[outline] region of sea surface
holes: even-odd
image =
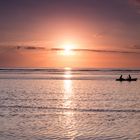
[[[42,68],[38,69],[32,68],[29,69],[25,68],[12,69],[2,68],[0,70],[0,140],[140,140],[140,69],[133,70],[131,69],[72,69],[68,68],[64,69]],[[131,82],[119,82],[114,80],[122,74],[126,78],[130,73],[132,77],[137,77],[139,81]]]

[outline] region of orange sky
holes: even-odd
[[[102,0],[85,0],[87,1],[79,0],[67,0],[63,1],[52,0],[54,1],[46,0],[47,1],[41,0],[40,1],[34,0],[20,0],[22,1],[15,0],[13,4],[8,0],[0,1],[0,7],[1,11],[0,16],[1,21],[0,26],[0,67],[81,67],[120,68],[136,68],[140,67],[140,46],[140,16],[139,12],[140,2],[136,0],[106,0],[106,2]]]

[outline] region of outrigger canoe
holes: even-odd
[[[125,81],[129,81],[129,82],[133,81],[137,81],[137,78],[127,79],[122,79],[124,78],[120,79],[121,78],[115,80],[118,81],[122,81],[120,82]]]

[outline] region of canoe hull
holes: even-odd
[[[129,81],[129,82],[133,81],[137,81],[137,78],[132,78],[134,79],[116,79],[116,81],[121,81],[119,82],[125,81]]]

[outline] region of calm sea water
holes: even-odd
[[[124,74],[125,78],[129,73],[134,77],[140,78],[140,70],[119,70],[103,69],[101,70],[93,69],[21,69],[0,69],[0,140],[53,140],[57,139],[62,140],[140,140],[140,81],[132,82],[118,82],[114,80],[119,77],[120,74]]]

